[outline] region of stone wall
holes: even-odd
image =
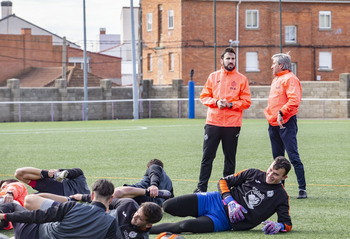
[[[66,81],[60,79],[55,81],[55,88],[21,88],[18,79],[9,79],[6,87],[0,87],[0,122],[58,121],[66,121],[83,120],[84,88],[80,87],[67,87]],[[339,81],[335,82],[301,82],[303,91],[303,97],[298,116],[300,118],[350,118],[350,73],[340,74]],[[188,118],[188,86],[183,84],[182,79],[174,79],[171,86],[163,86],[153,85],[153,80],[144,80],[142,97],[140,97],[140,118]],[[100,87],[88,87],[88,120],[133,119],[133,113],[133,87],[112,87],[111,80],[100,80]],[[270,88],[269,86],[251,86],[252,104],[250,108],[244,112],[244,118],[264,118],[263,110],[266,106]],[[206,118],[206,108],[198,99],[203,86],[195,86],[195,118]]]

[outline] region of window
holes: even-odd
[[[174,71],[174,53],[169,53],[169,71]]]
[[[258,28],[259,26],[259,11],[257,10],[246,10],[246,28]]]
[[[152,54],[148,53],[150,54],[147,54],[147,69],[148,71],[152,71],[152,62],[153,64],[152,58]]]
[[[331,52],[319,52],[319,69],[317,70],[327,70],[325,71],[329,70],[332,70],[332,56]]]
[[[247,52],[246,55],[246,72],[259,72],[260,70],[259,71],[258,57],[258,53],[256,52]]]
[[[285,42],[288,43],[294,43],[298,42],[296,40],[297,29],[296,26],[285,26]]]
[[[82,57],[69,57],[68,62],[69,66],[72,66],[80,68],[82,70],[84,70],[84,58]],[[89,62],[91,58],[87,58],[87,66],[88,72],[91,72],[92,70],[90,66]]]
[[[147,31],[152,31],[152,13],[147,13]]]
[[[295,63],[291,63],[291,70],[293,74],[294,72],[294,75],[297,75],[297,64]]]
[[[329,11],[320,11],[319,14],[319,29],[331,29],[331,12]]]
[[[174,10],[169,10],[168,13],[168,29],[174,29]]]

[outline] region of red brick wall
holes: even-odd
[[[91,52],[87,52],[87,58],[89,58],[89,63],[91,71],[89,72],[95,75],[99,76],[103,78],[121,78],[121,58],[109,56]],[[79,49],[73,48],[68,48],[68,53],[67,54],[68,58],[71,57],[83,57],[83,51]]]
[[[215,71],[214,50],[214,6],[212,1],[183,1],[183,16],[182,20],[184,45],[183,54],[183,67],[182,74],[185,85],[190,79],[190,70],[194,68],[194,78],[196,85],[204,85],[210,73]],[[235,3],[231,2],[221,2],[217,1],[216,10],[216,69],[220,69],[220,58],[222,50],[229,45],[229,39],[235,40],[235,26],[236,18]]]
[[[143,79],[153,79],[155,84],[171,84],[173,79],[182,79],[181,71],[182,65],[181,61],[182,49],[182,42],[181,9],[181,0],[148,0],[143,2],[142,1],[143,36],[143,41],[146,46],[143,52]],[[159,27],[158,10],[158,5],[162,5],[162,32],[161,41],[159,41],[158,31]],[[168,10],[174,10],[174,29],[168,29]],[[147,13],[152,13],[152,31],[147,31],[146,20],[147,22]],[[147,54],[152,54],[153,63],[152,66],[152,71],[147,71]],[[169,53],[174,53],[174,71],[169,70]]]
[[[335,81],[339,79],[339,73],[350,72],[350,64],[348,64],[350,57],[350,26],[348,22],[348,12],[350,12],[350,4],[328,3],[291,3],[282,2],[282,34],[283,52],[290,52],[293,61],[297,66],[297,74],[300,79],[307,81],[314,80],[320,75],[322,80]],[[181,59],[178,75],[184,80],[185,85],[190,78],[190,70],[194,68],[196,84],[202,86],[208,76],[214,69],[214,9],[212,1],[187,0],[144,0],[142,3],[144,24],[143,29],[143,38],[149,48],[143,53],[151,53],[160,56],[166,54],[168,45],[178,48]],[[239,20],[239,51],[238,55],[239,71],[247,76],[251,84],[270,84],[272,77],[271,68],[271,55],[280,52],[280,37],[279,2],[244,2],[240,3]],[[236,40],[236,2],[217,0],[216,7],[217,68],[220,68],[220,55],[222,50],[229,45],[229,39]],[[175,30],[167,33],[163,43],[157,43],[157,23],[156,19],[158,3],[163,5],[163,19],[166,19],[166,10],[175,7]],[[144,72],[144,79],[153,79],[156,85],[160,75],[163,82],[171,83],[173,75],[155,68],[162,66],[153,58],[153,72]],[[245,13],[247,9],[259,9],[259,28],[255,30],[245,29]],[[332,71],[322,71],[318,70],[319,61],[318,56],[320,51],[332,51]],[[259,72],[246,72],[246,51],[258,51]],[[328,31],[320,31],[318,27],[319,23],[319,11],[331,11],[332,29]],[[297,25],[297,44],[286,45],[284,39],[285,25]],[[147,32],[145,24],[147,12],[153,12],[153,32]],[[162,46],[166,48],[157,50],[153,48]],[[167,32],[167,28],[163,27],[163,32]],[[144,60],[144,70],[147,65]]]
[[[25,31],[22,31],[22,35],[4,35],[0,34],[0,82],[6,80],[10,77],[29,67],[47,67],[56,66],[61,63],[62,55],[60,46],[52,46],[52,36],[34,36],[30,34],[30,29],[26,29]]]
[[[0,83],[19,73],[29,67],[45,67],[62,66],[62,46],[56,46],[52,45],[52,36],[31,35],[31,29],[22,29],[22,35],[6,35],[0,34]],[[94,53],[88,53],[93,74],[97,75],[104,78],[121,78],[121,58],[117,58]],[[78,56],[83,57],[83,50],[68,48],[67,53],[67,59],[71,56]]]
[[[338,81],[340,72],[341,73],[350,71],[350,65],[347,63],[350,57],[350,45],[348,40],[350,36],[350,27],[346,22],[346,13],[350,11],[350,4],[343,4],[282,3],[282,33],[283,52],[290,52],[292,59],[297,65],[297,74],[300,80],[315,80],[317,75],[321,76],[321,80],[334,81]],[[270,67],[272,63],[270,57],[274,54],[280,52],[279,13],[279,3],[242,3],[240,6],[240,44],[243,49],[240,49],[240,71],[247,76],[249,80],[261,84],[265,84],[271,81],[271,72]],[[247,73],[244,68],[245,64],[245,53],[248,51],[258,51],[260,73]],[[260,26],[258,30],[245,30],[245,9],[259,9]],[[320,51],[332,51],[332,65],[333,71],[327,72],[318,70],[318,66],[319,62],[318,55]],[[332,29],[329,31],[319,31],[319,11],[332,11]],[[286,25],[297,25],[297,44],[293,45],[287,45],[284,40]]]

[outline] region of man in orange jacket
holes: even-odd
[[[215,158],[218,146],[221,141],[225,158],[224,165],[223,176],[232,175],[235,170],[235,161],[238,138],[242,122],[243,110],[248,109],[251,104],[251,95],[247,78],[236,70],[236,55],[233,47],[228,47],[223,52],[221,56],[221,69],[210,74],[201,93],[200,98],[201,102],[208,107],[205,129],[205,133],[203,147],[203,154],[198,185],[193,193],[207,192],[208,182],[211,174],[213,161]]]
[[[272,82],[270,93],[268,100],[268,105],[264,111],[265,116],[269,124],[268,130],[270,138],[272,150],[273,158],[280,156],[284,156],[286,151],[293,166],[296,174],[299,187],[299,192],[298,199],[303,199],[307,198],[304,168],[299,156],[297,142],[297,133],[298,129],[296,116],[298,112],[298,108],[301,100],[302,91],[300,81],[291,71],[291,58],[289,54],[280,53],[272,56],[273,63],[271,68],[275,77]]]

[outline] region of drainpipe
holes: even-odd
[[[238,49],[239,41],[239,5],[240,5],[242,0],[239,0],[238,4],[237,2],[236,11],[236,38],[235,42],[236,46],[236,69],[238,72],[239,68],[239,59],[238,61],[239,55],[239,47]]]

